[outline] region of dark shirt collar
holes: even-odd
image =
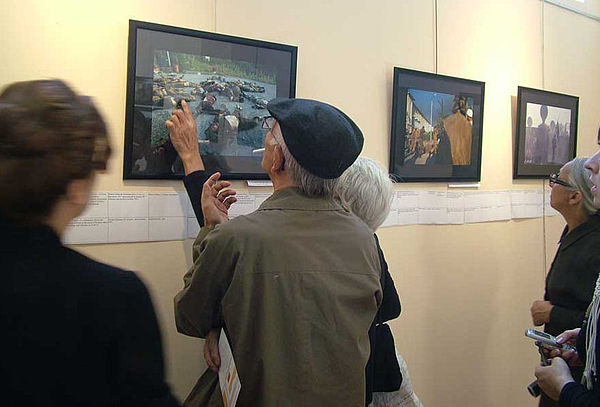
[[[46,225],[18,226],[9,221],[0,215],[0,250],[8,248],[25,247],[35,245],[62,246],[62,244],[59,237],[53,229]]]
[[[296,187],[290,187],[275,192],[261,204],[258,210],[268,210],[277,209],[300,210],[325,211],[331,211],[344,210],[339,203],[332,199],[322,198],[312,198],[305,195]]]
[[[560,250],[563,250],[570,246],[580,239],[589,234],[595,231],[600,230],[600,215],[598,212],[593,215],[585,222],[578,226],[570,232],[568,234],[568,226],[564,229],[559,242],[560,244]]]

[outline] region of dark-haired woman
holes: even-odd
[[[90,99],[79,95],[58,79],[13,83],[0,94],[0,302],[2,401],[3,406],[178,406],[165,381],[159,328],[147,289],[135,274],[94,261],[62,245],[60,239],[71,220],[82,213],[88,202],[96,170],[105,169],[110,150],[105,124]]]

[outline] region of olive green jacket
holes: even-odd
[[[326,406],[364,407],[365,393],[365,367],[369,354],[368,330],[373,321],[381,296],[379,259],[372,231],[360,219],[345,211],[336,201],[305,197],[297,188],[287,188],[276,192],[254,212],[217,226],[213,231],[202,230],[193,246],[193,267],[184,278],[185,287],[175,298],[176,325],[180,333],[204,338],[212,328],[226,327],[242,386],[237,406]]]

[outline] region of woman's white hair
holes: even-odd
[[[591,172],[583,166],[588,158],[582,157],[578,157],[566,164],[571,164],[568,173],[568,182],[572,185],[582,194],[582,204],[587,214],[592,215],[598,210],[594,205],[594,200],[591,192],[591,188],[593,185],[590,179]]]
[[[392,182],[388,175],[377,162],[369,158],[363,157],[359,157],[341,176],[334,192],[335,195],[345,209],[353,213],[362,220],[374,231],[384,222],[387,217],[390,210],[392,200],[393,186]]]
[[[291,180],[304,194],[310,197],[320,197],[329,198],[333,197],[334,190],[339,178],[333,179],[326,179],[318,177],[309,172],[301,166],[292,155],[287,147],[280,131],[272,131],[273,138],[281,148],[284,156],[284,168]]]

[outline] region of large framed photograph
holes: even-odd
[[[559,171],[564,164],[575,157],[576,148],[578,113],[578,97],[523,87],[519,87],[517,99],[517,124],[515,144],[515,154],[513,178],[546,178],[551,174]]]
[[[177,179],[183,177],[183,165],[170,141],[165,123],[180,100],[185,99],[193,112],[197,125],[199,149],[208,171],[221,171],[224,179],[268,179],[261,167],[262,154],[252,151],[263,147],[266,130],[261,129],[262,117],[269,115],[265,105],[274,97],[295,97],[297,58],[297,47],[200,31],[130,20],[129,35],[124,164],[124,179]]]
[[[480,181],[484,92],[485,84],[481,82],[395,67],[394,72],[393,105],[392,112],[392,131],[390,149],[390,172],[395,180],[401,182],[441,182]]]

